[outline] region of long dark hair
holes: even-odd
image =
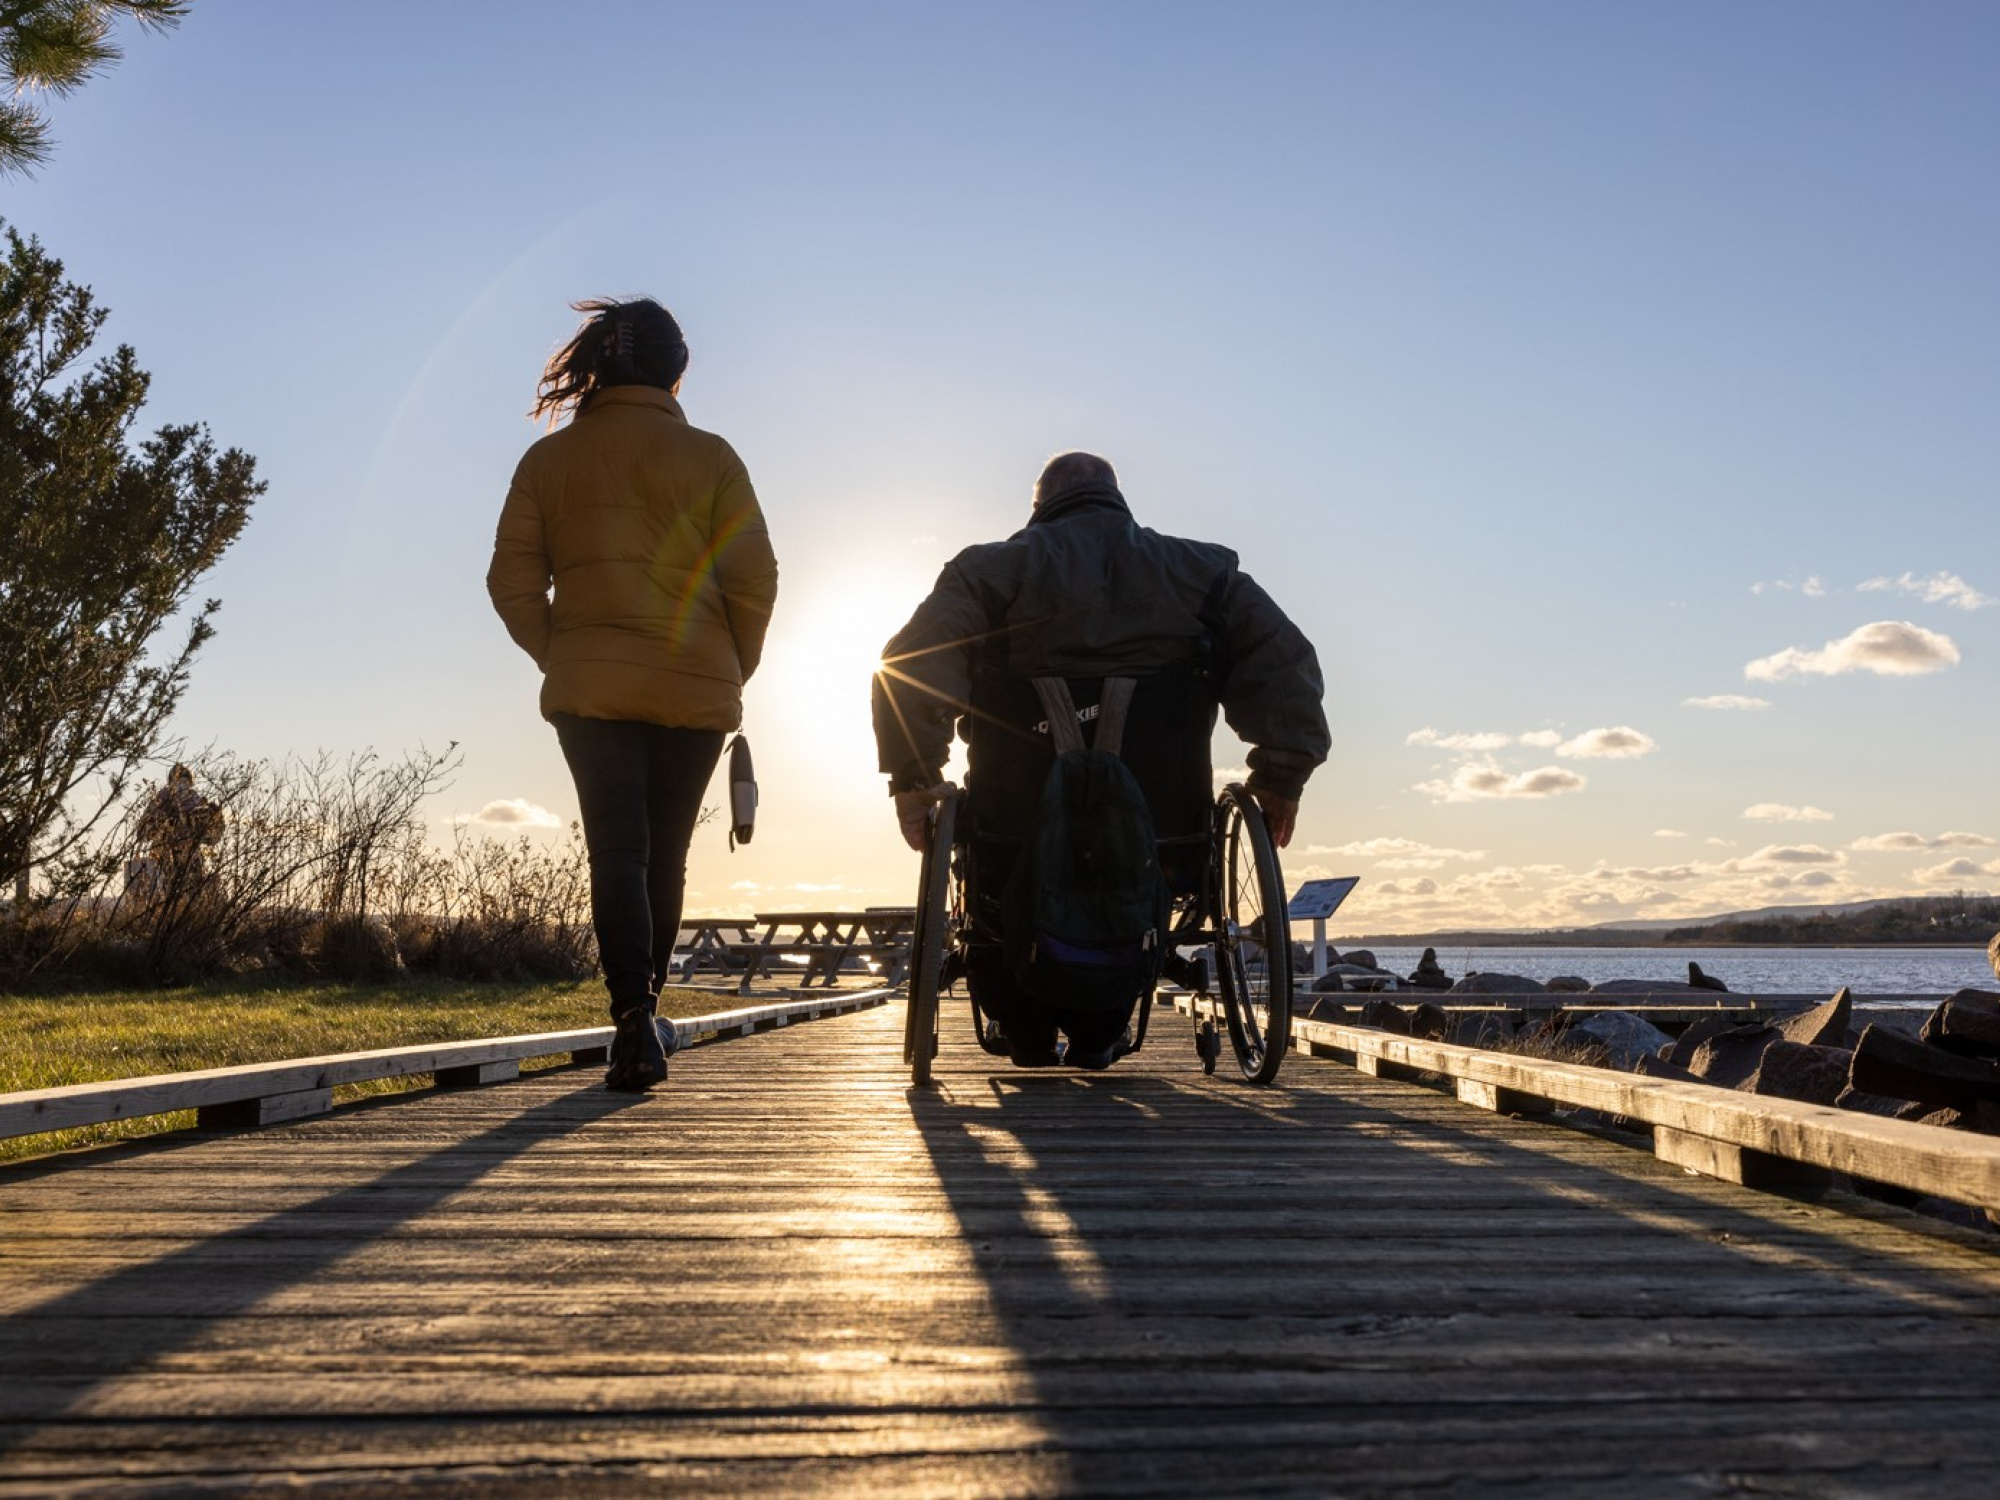
[[[611,386],[641,384],[671,390],[687,368],[689,352],[677,320],[655,299],[640,297],[627,300],[604,298],[577,301],[570,306],[586,318],[573,338],[549,360],[541,378],[531,417],[548,417],[552,425],[565,414],[584,411],[597,391]]]

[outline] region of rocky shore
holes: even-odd
[[[1919,1023],[1914,1015],[1858,1014],[1846,988],[1818,1006],[1789,1015],[1747,1020],[1722,1014],[1662,1025],[1634,1010],[1474,1009],[1479,995],[1573,994],[1597,997],[1643,993],[1656,1002],[1675,993],[1727,993],[1722,983],[1692,963],[1686,986],[1627,980],[1539,983],[1521,976],[1474,974],[1453,980],[1438,969],[1434,952],[1428,950],[1411,976],[1387,975],[1363,952],[1348,953],[1339,967],[1340,990],[1328,985],[1300,1012],[1309,1019],[1372,1027],[1423,1038],[1555,1056],[1579,1062],[1979,1133],[2000,1134],[2000,991],[1962,989],[1941,1002]],[[1984,1227],[1985,1217],[1889,1187],[1856,1182],[1857,1190]],[[1431,996],[1413,1005],[1386,998],[1387,991],[1426,990]],[[1348,1002],[1336,996],[1348,987],[1375,990],[1376,998]],[[2000,935],[1988,947],[1996,978],[2000,978]]]

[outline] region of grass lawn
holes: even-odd
[[[608,1025],[602,986],[597,980],[537,985],[476,984],[411,980],[393,984],[225,984],[162,990],[0,996],[0,1093],[81,1083],[441,1041]],[[193,1125],[195,1114],[185,1111],[0,1141],[0,1161]],[[661,996],[663,1013],[690,1017],[755,1003],[711,992],[670,989]],[[339,1087],[336,1100],[429,1085],[428,1074]]]

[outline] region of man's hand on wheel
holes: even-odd
[[[1252,795],[1263,814],[1272,842],[1278,849],[1287,847],[1293,834],[1299,807],[1299,800],[1279,797],[1263,791],[1253,791]]]
[[[929,840],[929,812],[931,807],[943,798],[942,786],[898,792],[893,795],[899,827],[906,844],[916,852],[924,852]]]

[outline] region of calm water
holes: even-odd
[[[1444,947],[1437,950],[1438,961],[1454,979],[1471,970],[1516,974],[1539,980],[1570,974],[1595,982],[1632,978],[1685,982],[1690,959],[1738,993],[1830,994],[1845,985],[1858,995],[1946,994],[1961,988],[2000,989],[1982,948],[1680,948]],[[1379,965],[1406,976],[1421,957],[1421,949],[1383,947],[1373,949]]]

